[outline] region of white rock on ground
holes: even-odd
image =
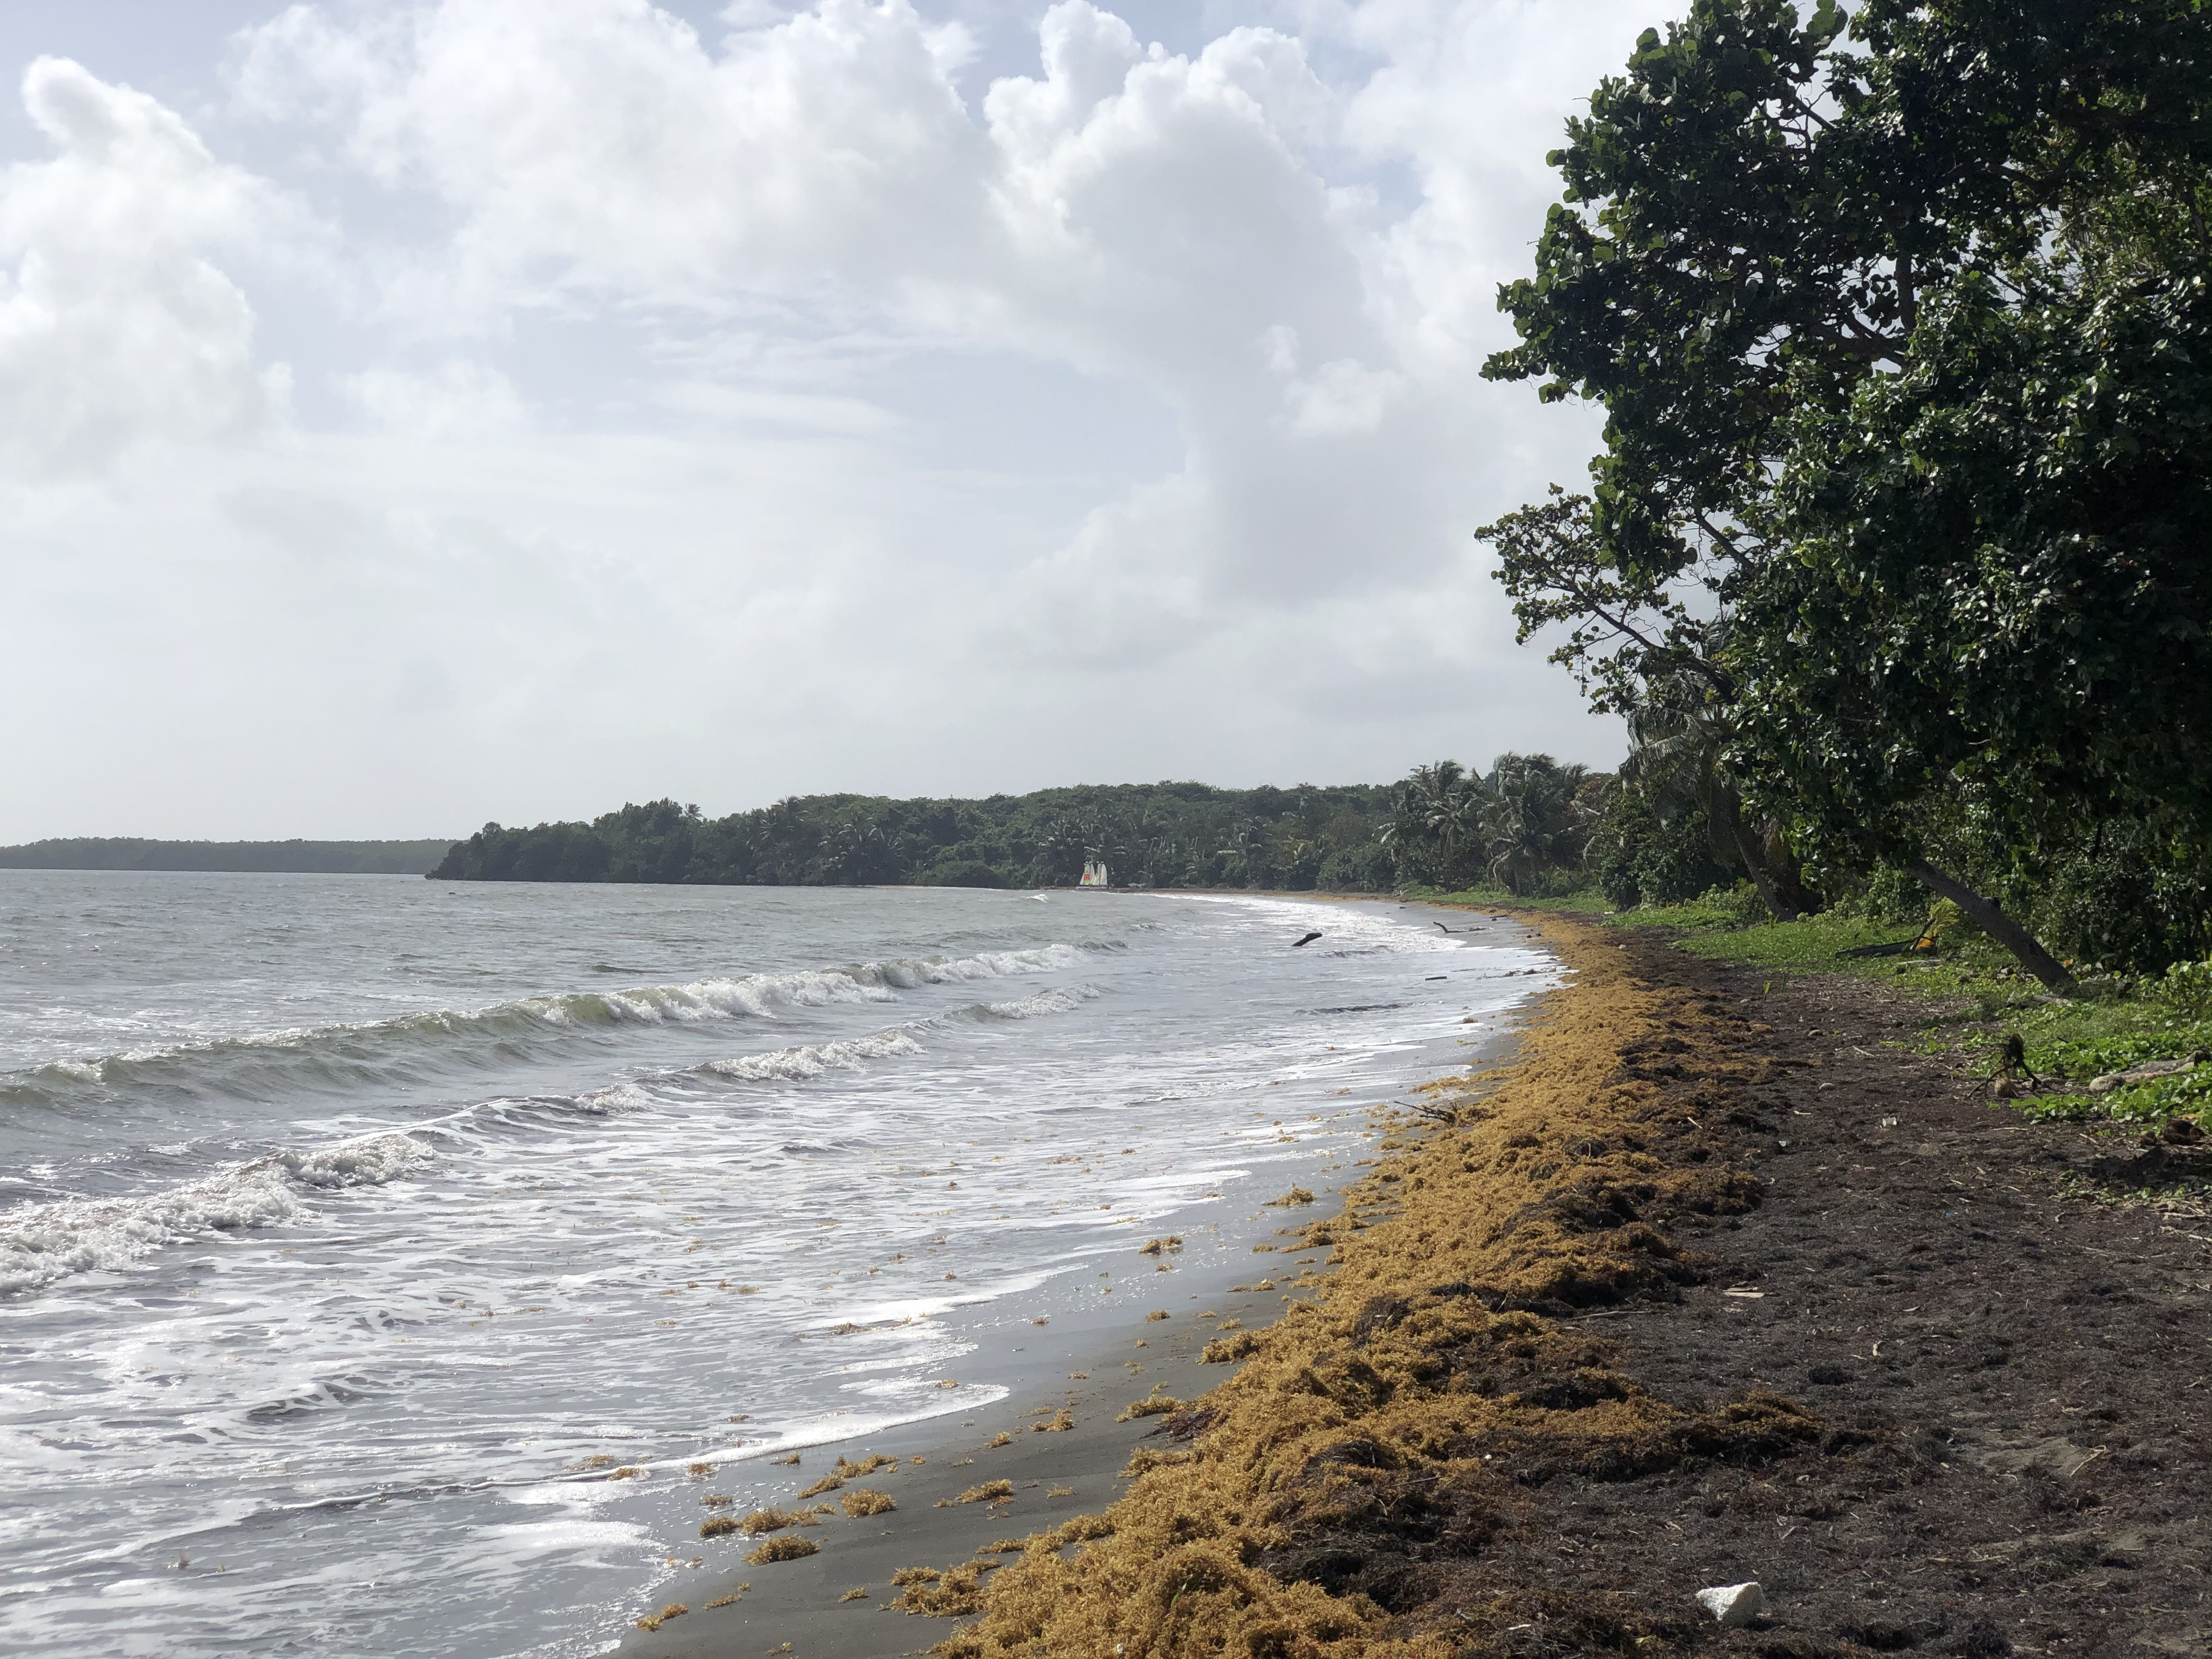
[[[1765,1607],[1765,1598],[1760,1584],[1755,1581],[1729,1586],[1705,1588],[1696,1593],[1695,1600],[1724,1628],[1741,1628],[1749,1626]]]

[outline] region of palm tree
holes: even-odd
[[[1549,756],[1508,754],[1498,758],[1483,785],[1475,824],[1487,858],[1487,874],[1517,896],[1534,890],[1545,872],[1577,865],[1589,834],[1579,806],[1589,769],[1578,764],[1562,765]]]
[[[1401,787],[1392,820],[1380,831],[1380,840],[1391,849],[1401,869],[1425,881],[1446,884],[1457,872],[1463,852],[1476,835],[1483,781],[1454,761],[1445,760],[1417,767]]]

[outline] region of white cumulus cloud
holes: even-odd
[[[1542,155],[1650,17],[1626,0],[268,0],[263,21],[149,78],[129,52],[33,62],[24,82],[32,145],[0,174],[0,477],[10,474],[0,693],[62,707],[23,742],[12,833],[408,831],[592,811],[665,791],[728,807],[816,788],[966,793],[1089,777],[1387,778],[1418,759],[1537,747],[1602,762],[1618,742],[1537,652],[1519,649],[1474,527],[1581,469],[1597,419],[1480,380],[1481,357],[1509,339],[1495,285],[1522,272],[1556,183]],[[255,744],[289,757],[276,782]]]
[[[269,187],[245,171],[217,161],[179,116],[147,94],[101,81],[72,61],[44,57],[30,64],[21,83],[25,111],[57,153],[50,160],[15,163],[0,174],[0,447],[17,468],[35,473],[94,468],[146,436],[197,439],[250,432],[282,415],[288,386],[284,370],[255,364],[252,311],[243,291],[214,261],[224,250],[251,242],[281,208]]]

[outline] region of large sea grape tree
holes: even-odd
[[[1566,185],[1538,242],[1535,274],[1502,290],[1521,340],[1484,372],[1603,404],[1608,422],[1587,495],[1556,494],[1488,527],[1524,631],[1565,624],[1559,649],[1601,708],[1632,711],[1659,685],[1703,684],[1748,806],[1832,866],[1893,862],[1958,902],[2049,984],[2066,985],[2067,970],[1984,890],[2008,860],[2027,876],[2065,843],[2155,822],[2170,846],[2191,842],[2212,772],[2205,473],[2211,399],[2212,11],[2198,0],[1870,0],[1856,15],[1775,0],[1698,0],[1681,22],[1643,35],[1624,75],[1603,82],[1552,160]]]

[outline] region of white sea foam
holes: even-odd
[[[128,1198],[65,1200],[29,1206],[0,1215],[0,1296],[39,1288],[77,1272],[121,1267],[165,1243],[288,1221],[304,1212],[303,1192],[382,1184],[416,1170],[432,1157],[429,1146],[410,1134],[391,1132],[366,1136],[307,1152],[285,1150],[151,1194]]]
[[[678,984],[513,999],[474,1010],[435,1009],[379,1020],[217,1036],[162,1048],[128,1050],[98,1058],[55,1060],[0,1080],[0,1100],[57,1104],[90,1087],[190,1083],[210,1066],[276,1066],[288,1076],[318,1081],[374,1074],[379,1066],[489,1042],[507,1045],[540,1033],[555,1036],[630,1027],[776,1017],[841,1004],[894,1001],[902,989],[1061,969],[1083,959],[1081,950],[1054,944],[961,957],[869,961],[833,968],[708,978]]]
[[[804,1046],[763,1054],[708,1061],[698,1070],[722,1077],[747,1081],[805,1080],[819,1077],[834,1069],[855,1069],[865,1060],[922,1053],[922,1046],[904,1028],[894,1027],[865,1036],[836,1042]]]
[[[978,1005],[976,1012],[993,1018],[1017,1020],[1069,1012],[1102,994],[1097,986],[1078,985],[1048,989],[1019,1000]]]

